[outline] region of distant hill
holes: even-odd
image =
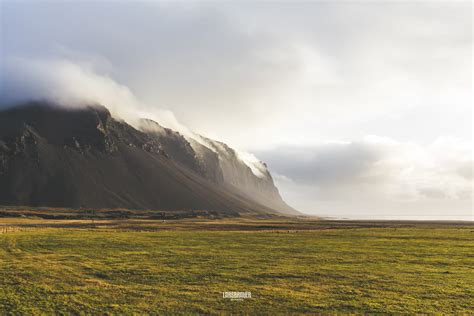
[[[258,161],[250,161],[225,144],[199,136],[185,137],[177,132],[163,127],[151,120],[142,120],[139,130],[113,117],[104,106],[95,106],[79,109],[68,109],[43,102],[33,102],[0,111],[0,205],[20,205],[83,208],[114,208],[147,209],[170,211],[195,210],[209,210],[232,216],[245,213],[266,214],[299,214],[283,201],[265,165]]]

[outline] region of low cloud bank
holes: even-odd
[[[307,147],[288,146],[258,153],[268,164],[283,192],[295,206],[314,213],[344,214],[358,210],[359,214],[374,215],[408,215],[415,210],[418,215],[434,215],[442,211],[444,215],[461,214],[468,217],[472,215],[473,165],[472,142],[449,138],[440,138],[428,145],[424,146],[411,143],[398,142],[392,139],[374,136],[369,136],[360,141],[346,142],[329,142]]]
[[[96,70],[97,66],[86,62],[73,62],[66,59],[34,59],[10,57],[5,59],[2,71],[2,83],[0,93],[0,107],[7,107],[29,101],[46,100],[67,107],[74,108],[97,104],[106,106],[111,112],[113,116],[123,120],[134,126],[138,126],[139,118],[150,118],[167,127],[182,131],[188,130],[178,122],[171,111],[161,109],[155,106],[149,106],[143,103],[131,92],[129,88],[117,82],[106,74],[101,74]]]

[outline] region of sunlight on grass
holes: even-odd
[[[16,313],[65,313],[78,312],[91,313],[194,312],[198,313],[247,312],[388,312],[414,313],[419,312],[472,312],[472,299],[474,295],[474,234],[471,228],[448,228],[442,229],[394,228],[342,229],[289,232],[164,231],[146,232],[132,231],[53,228],[44,228],[35,230],[15,231],[0,236],[0,310]],[[253,298],[241,301],[232,301],[222,298],[222,291],[251,291]]]

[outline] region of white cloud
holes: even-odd
[[[407,3],[339,2],[255,3],[227,3],[83,2],[77,3],[4,1],[3,52],[15,56],[55,57],[67,54],[74,61],[85,56],[100,60],[107,60],[110,77],[130,88],[148,106],[171,110],[182,123],[196,131],[230,143],[242,149],[258,149],[283,143],[308,144],[330,138],[362,137],[370,133],[417,142],[426,142],[443,135],[463,138],[471,130],[472,16],[470,3]],[[423,131],[418,130],[419,120],[423,120]]]
[[[1,105],[8,106],[23,102],[42,100],[46,100],[54,102],[61,106],[74,107],[83,107],[89,105],[99,104],[107,107],[115,117],[126,121],[137,128],[139,118],[152,118],[166,127],[182,130],[187,129],[178,123],[172,112],[144,104],[132,93],[128,87],[118,83],[109,76],[97,73],[93,64],[85,62],[75,63],[65,59],[30,59],[15,57],[5,58],[3,69],[4,77],[0,97]]]
[[[333,203],[333,216],[354,212],[357,207],[360,213],[366,215],[400,215],[415,214],[434,215],[455,213],[470,217],[472,208],[473,170],[472,143],[456,139],[441,138],[426,146],[421,146],[413,143],[399,142],[385,137],[369,136],[360,141],[323,143],[310,147],[302,147],[288,146],[260,153],[261,157],[267,161],[270,169],[279,175],[275,178],[289,202],[302,209],[314,213],[331,214],[331,210],[325,209],[324,203]]]

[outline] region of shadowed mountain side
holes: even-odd
[[[224,186],[216,185],[215,174],[206,175],[210,170],[201,167],[192,157],[190,144],[180,143],[173,151],[170,144],[176,144],[171,137],[161,139],[137,130],[123,122],[113,119],[104,107],[68,110],[41,103],[32,103],[0,112],[0,205],[16,205],[105,208],[110,207],[171,210],[213,210],[228,215],[236,215],[240,213],[276,213],[273,209],[258,202],[239,192],[233,192]]]

